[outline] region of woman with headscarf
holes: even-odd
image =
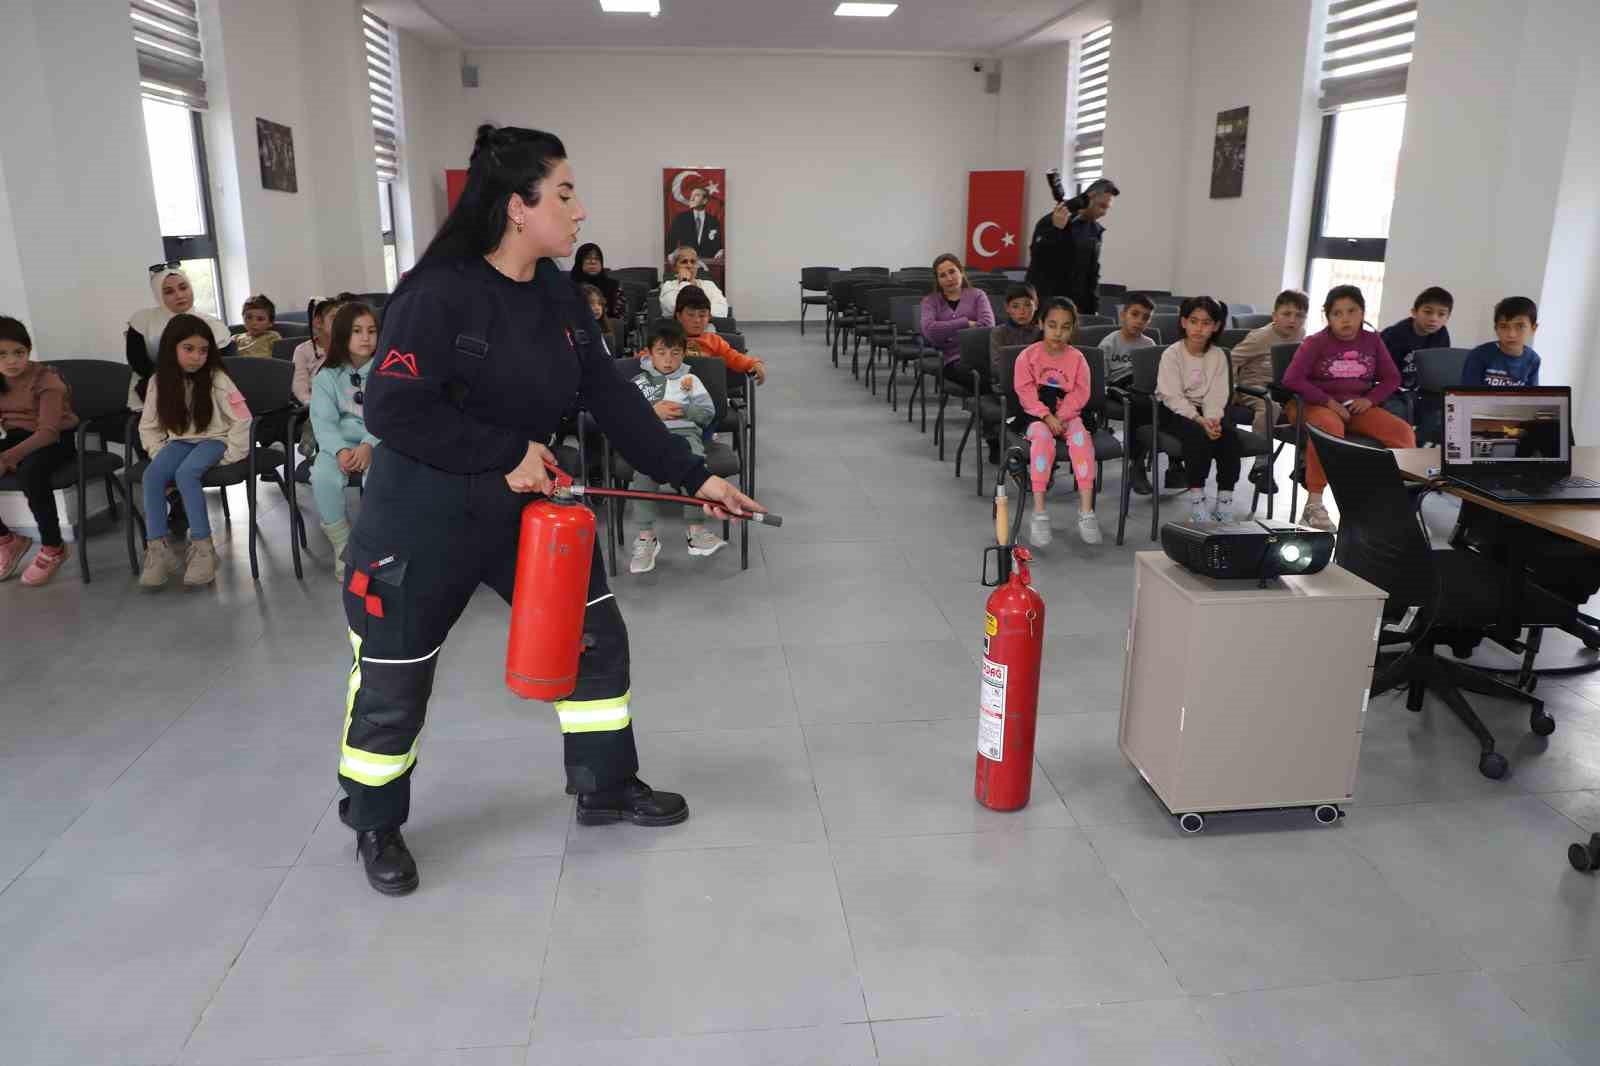
[[[178,314],[193,314],[209,326],[222,357],[238,354],[227,325],[214,317],[194,309],[194,294],[190,280],[177,263],[154,264],[150,269],[150,285],[157,304],[136,312],[129,319],[126,334],[126,360],[134,372],[130,385],[129,407],[135,410],[142,409],[147,383],[154,373],[161,337],[168,323]]]
[[[591,285],[601,290],[606,302],[606,319],[622,320],[626,314],[626,301],[620,282],[610,276],[604,265],[603,253],[598,245],[591,242],[581,246],[574,257],[571,272],[571,279],[576,286]]]

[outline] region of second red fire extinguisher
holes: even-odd
[[[1000,557],[999,579],[986,604],[984,650],[980,671],[978,737],[974,797],[985,806],[997,810],[1015,810],[1026,806],[1030,795],[1045,620],[1045,601],[1031,585],[1028,567],[1031,555],[1026,548],[1007,545],[1004,488],[997,492],[997,524],[1002,544],[989,550]]]

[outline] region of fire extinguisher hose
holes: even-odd
[[[597,496],[649,500],[701,507],[713,502],[685,495],[622,489],[601,488],[575,483],[571,475],[546,458],[545,465],[556,484],[556,492],[569,492],[575,496]],[[734,515],[730,517],[774,527],[782,526],[782,518],[776,514],[761,512],[754,512],[744,516]]]

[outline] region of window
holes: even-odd
[[[1370,105],[1345,108],[1325,116],[1307,268],[1307,292],[1312,295],[1312,319],[1307,328],[1320,328],[1320,296],[1337,284],[1360,285],[1366,298],[1369,318],[1377,320],[1380,314],[1387,240],[1406,106],[1404,99]]]
[[[378,192],[386,284],[387,289],[392,292],[398,281],[398,266],[394,219],[393,182],[379,181]]]
[[[1108,110],[1109,69],[1112,25],[1108,23],[1083,35],[1079,47],[1076,92],[1073,164],[1071,178],[1078,191],[1103,176],[1103,139]]]
[[[198,12],[192,0],[131,0],[130,11],[131,28],[139,67],[146,133],[163,247],[160,254],[163,261],[181,263],[192,281],[196,308],[226,320],[220,277],[200,112],[208,108]]]
[[[1328,6],[1323,53],[1320,106],[1325,112],[1353,104],[1405,95],[1418,6],[1417,0],[1333,0]]]

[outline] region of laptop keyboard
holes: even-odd
[[[1486,488],[1499,491],[1512,490],[1531,496],[1555,495],[1568,489],[1600,489],[1600,484],[1590,479],[1574,475],[1559,479],[1547,480],[1515,475],[1505,477],[1473,479]]]

